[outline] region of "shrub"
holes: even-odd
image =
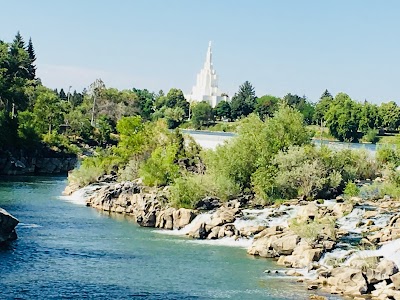
[[[384,164],[392,164],[396,166],[400,166],[400,152],[398,147],[393,145],[382,145],[384,146],[380,146],[376,152],[376,159],[379,163]]]
[[[296,219],[291,219],[289,222],[289,228],[298,235],[304,239],[310,244],[317,240],[322,233],[328,235],[328,237],[334,240],[336,239],[335,228],[335,221],[331,218],[325,217],[323,218],[318,218],[311,221],[307,221],[301,222]]]
[[[228,178],[221,176],[216,176],[209,174],[187,174],[180,178],[176,179],[170,190],[170,202],[176,207],[193,208],[194,204],[206,196],[214,196],[220,198],[223,202],[238,194],[240,190],[238,186],[231,182]]]
[[[358,196],[360,192],[360,190],[354,182],[350,181],[348,181],[344,190],[344,195],[349,197]]]
[[[177,155],[178,146],[174,144],[172,144],[165,147],[158,147],[152,152],[151,156],[148,160],[144,162],[139,171],[139,174],[143,179],[144,184],[152,186],[163,186],[172,183],[179,175],[179,166],[175,162]]]
[[[379,140],[378,134],[378,130],[374,129],[370,129],[363,137],[363,141],[372,143],[374,144],[378,142]]]
[[[238,135],[227,143],[217,148],[216,151],[206,156],[206,164],[213,173],[219,173],[230,179],[244,190],[252,188],[252,175],[260,169],[259,174],[264,174],[263,169],[267,168],[274,156],[280,151],[284,150],[293,145],[300,145],[309,144],[311,135],[304,125],[303,116],[297,111],[287,106],[281,106],[279,110],[275,113],[273,118],[269,118],[264,122],[259,119],[256,115],[251,115],[247,118],[243,119],[238,130]]]

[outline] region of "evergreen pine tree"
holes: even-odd
[[[13,45],[14,45],[20,48],[25,49],[25,43],[22,36],[21,35],[19,31],[18,31],[13,41]]]
[[[33,46],[32,40],[30,37],[27,50],[29,57],[30,63],[28,69],[29,75],[29,79],[33,80],[36,76],[36,68],[35,64],[36,58],[35,52]]]
[[[59,98],[63,100],[67,100],[67,95],[66,95],[64,90],[63,89],[62,87],[59,93]]]

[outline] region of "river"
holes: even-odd
[[[196,142],[204,148],[209,149],[214,149],[218,146],[231,139],[235,136],[235,133],[227,132],[217,132],[194,130],[183,130],[184,133],[188,134],[193,137]],[[313,141],[317,146],[321,145],[325,145],[331,148],[338,149],[348,148],[353,149],[364,149],[374,154],[377,148],[377,144],[357,143],[352,143],[332,141],[313,139]]]
[[[250,257],[243,248],[223,245],[217,246],[199,242],[185,237],[162,234],[157,230],[139,227],[128,217],[106,214],[66,200],[59,196],[66,185],[66,179],[62,177],[15,177],[0,179],[0,205],[18,218],[21,223],[17,226],[18,240],[0,248],[0,299],[100,299],[284,299],[307,299],[310,293],[302,283],[295,283],[294,279],[280,274],[265,274],[264,269],[280,269],[271,260]]]

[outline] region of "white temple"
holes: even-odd
[[[191,94],[185,95],[186,99],[190,102],[196,102],[207,101],[214,108],[219,102],[224,100],[227,101],[229,97],[225,96],[221,96],[218,87],[218,77],[214,69],[212,62],[212,57],[211,42],[209,42],[206,58],[204,65],[200,72],[198,73],[197,78],[196,84],[197,85],[193,86]]]

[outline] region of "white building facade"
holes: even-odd
[[[191,94],[185,95],[185,98],[190,102],[198,102],[205,101],[209,103],[213,107],[217,106],[219,102],[228,100],[228,96],[221,96],[218,86],[218,77],[212,63],[212,57],[211,42],[209,42],[206,58],[204,65],[200,72],[198,73],[196,83],[192,89]]]

